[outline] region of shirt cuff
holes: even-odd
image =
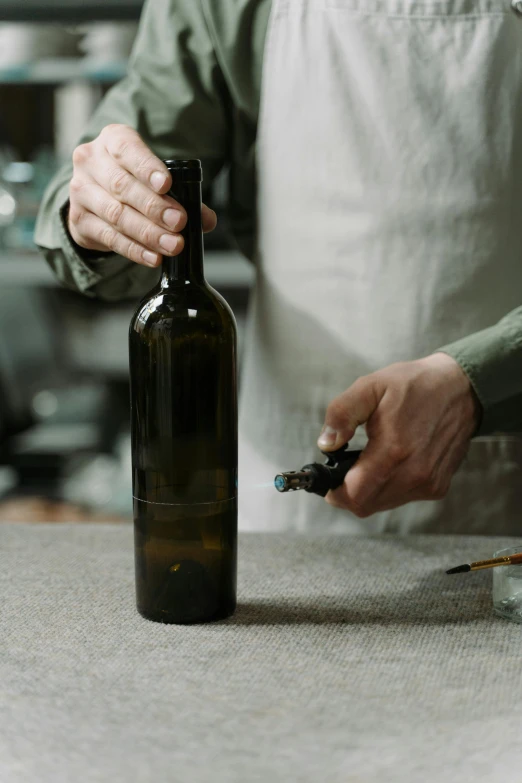
[[[500,431],[511,431],[513,427],[513,414],[511,402],[522,395],[522,342],[519,319],[512,314],[493,326],[438,349],[452,357],[461,367],[468,377],[482,408],[482,417],[477,436]]]
[[[68,219],[69,201],[68,198],[59,211],[60,243],[73,280],[80,291],[86,291],[94,287],[104,279],[118,273],[122,267],[128,265],[128,261],[114,253],[106,253],[98,251],[93,251],[82,248],[74,242],[68,228]]]

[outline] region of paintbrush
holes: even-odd
[[[514,565],[522,565],[522,553],[518,553],[512,555],[499,557],[487,560],[473,562],[468,564],[463,564],[445,571],[448,574],[461,573],[503,566]]]

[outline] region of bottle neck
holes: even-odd
[[[186,228],[181,232],[184,239],[184,247],[180,254],[174,257],[164,256],[162,267],[161,287],[164,288],[183,285],[187,282],[200,283],[205,283],[203,263],[203,239],[201,209],[202,204],[201,182],[174,182],[169,194],[185,208],[188,218]]]

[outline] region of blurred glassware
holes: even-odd
[[[16,472],[8,465],[0,466],[0,498],[16,486],[17,480]]]
[[[46,187],[57,167],[56,157],[52,150],[45,148],[40,148],[32,162],[14,160],[11,152],[7,150],[0,151],[0,247],[11,249],[34,249],[33,235],[38,207]]]
[[[86,458],[65,478],[62,488],[63,496],[66,501],[88,507],[95,511],[119,515],[130,520],[132,516],[131,456],[130,439],[129,433],[122,433],[118,440],[114,454],[100,454]]]
[[[14,221],[16,213],[16,201],[10,192],[0,185],[0,228],[3,228],[12,224]]]
[[[13,161],[5,166],[2,174],[4,181],[9,182],[15,185],[25,184],[32,181],[34,172],[32,164],[27,162],[19,161]]]
[[[78,143],[78,139],[82,136],[99,100],[100,96],[92,83],[88,81],[74,82],[56,86],[54,93],[54,153],[57,159],[62,162],[70,161],[74,149]]]
[[[6,247],[6,232],[9,236],[9,232],[15,220],[17,212],[17,205],[15,196],[11,188],[7,183],[3,181],[2,172],[14,159],[14,152],[7,146],[3,145],[0,149],[0,248]]]
[[[138,28],[137,22],[120,22],[116,23],[95,23],[78,27],[85,34],[78,47],[85,55],[85,60],[89,62],[103,64],[122,61],[127,59],[131,53]]]
[[[4,69],[31,63],[43,58],[54,57],[65,57],[78,56],[78,44],[80,37],[78,30],[57,25],[32,23],[1,23],[0,28],[0,68]]]
[[[35,418],[42,420],[55,415],[58,409],[58,399],[56,393],[51,390],[42,390],[37,392],[33,398],[31,406]]]
[[[12,229],[16,217],[17,207],[16,201],[12,194],[0,184],[0,249],[6,247],[9,242],[9,234]]]
[[[23,161],[13,161],[6,164],[1,173],[2,183],[15,202],[15,218],[2,230],[2,244],[4,248],[26,248],[34,246],[33,237],[38,205],[38,200],[35,194],[33,184],[34,168],[31,163]]]
[[[503,618],[518,623],[522,623],[522,565],[512,565],[510,566],[503,566],[492,569],[493,585],[493,599],[494,613]],[[494,553],[493,557],[502,557],[517,554],[522,550],[522,544],[517,546],[503,549]]]

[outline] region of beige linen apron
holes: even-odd
[[[274,0],[267,39],[258,145],[259,197],[259,248],[258,273],[245,356],[240,423],[240,496],[242,529],[341,531],[413,531],[520,534],[522,530],[522,435],[479,438],[474,441],[445,501],[416,503],[363,520],[327,506],[321,499],[303,492],[286,495],[254,487],[282,470],[295,469],[319,455],[315,446],[327,404],[358,377],[397,361],[419,358],[450,342],[494,323],[522,302],[522,17],[508,0]]]

